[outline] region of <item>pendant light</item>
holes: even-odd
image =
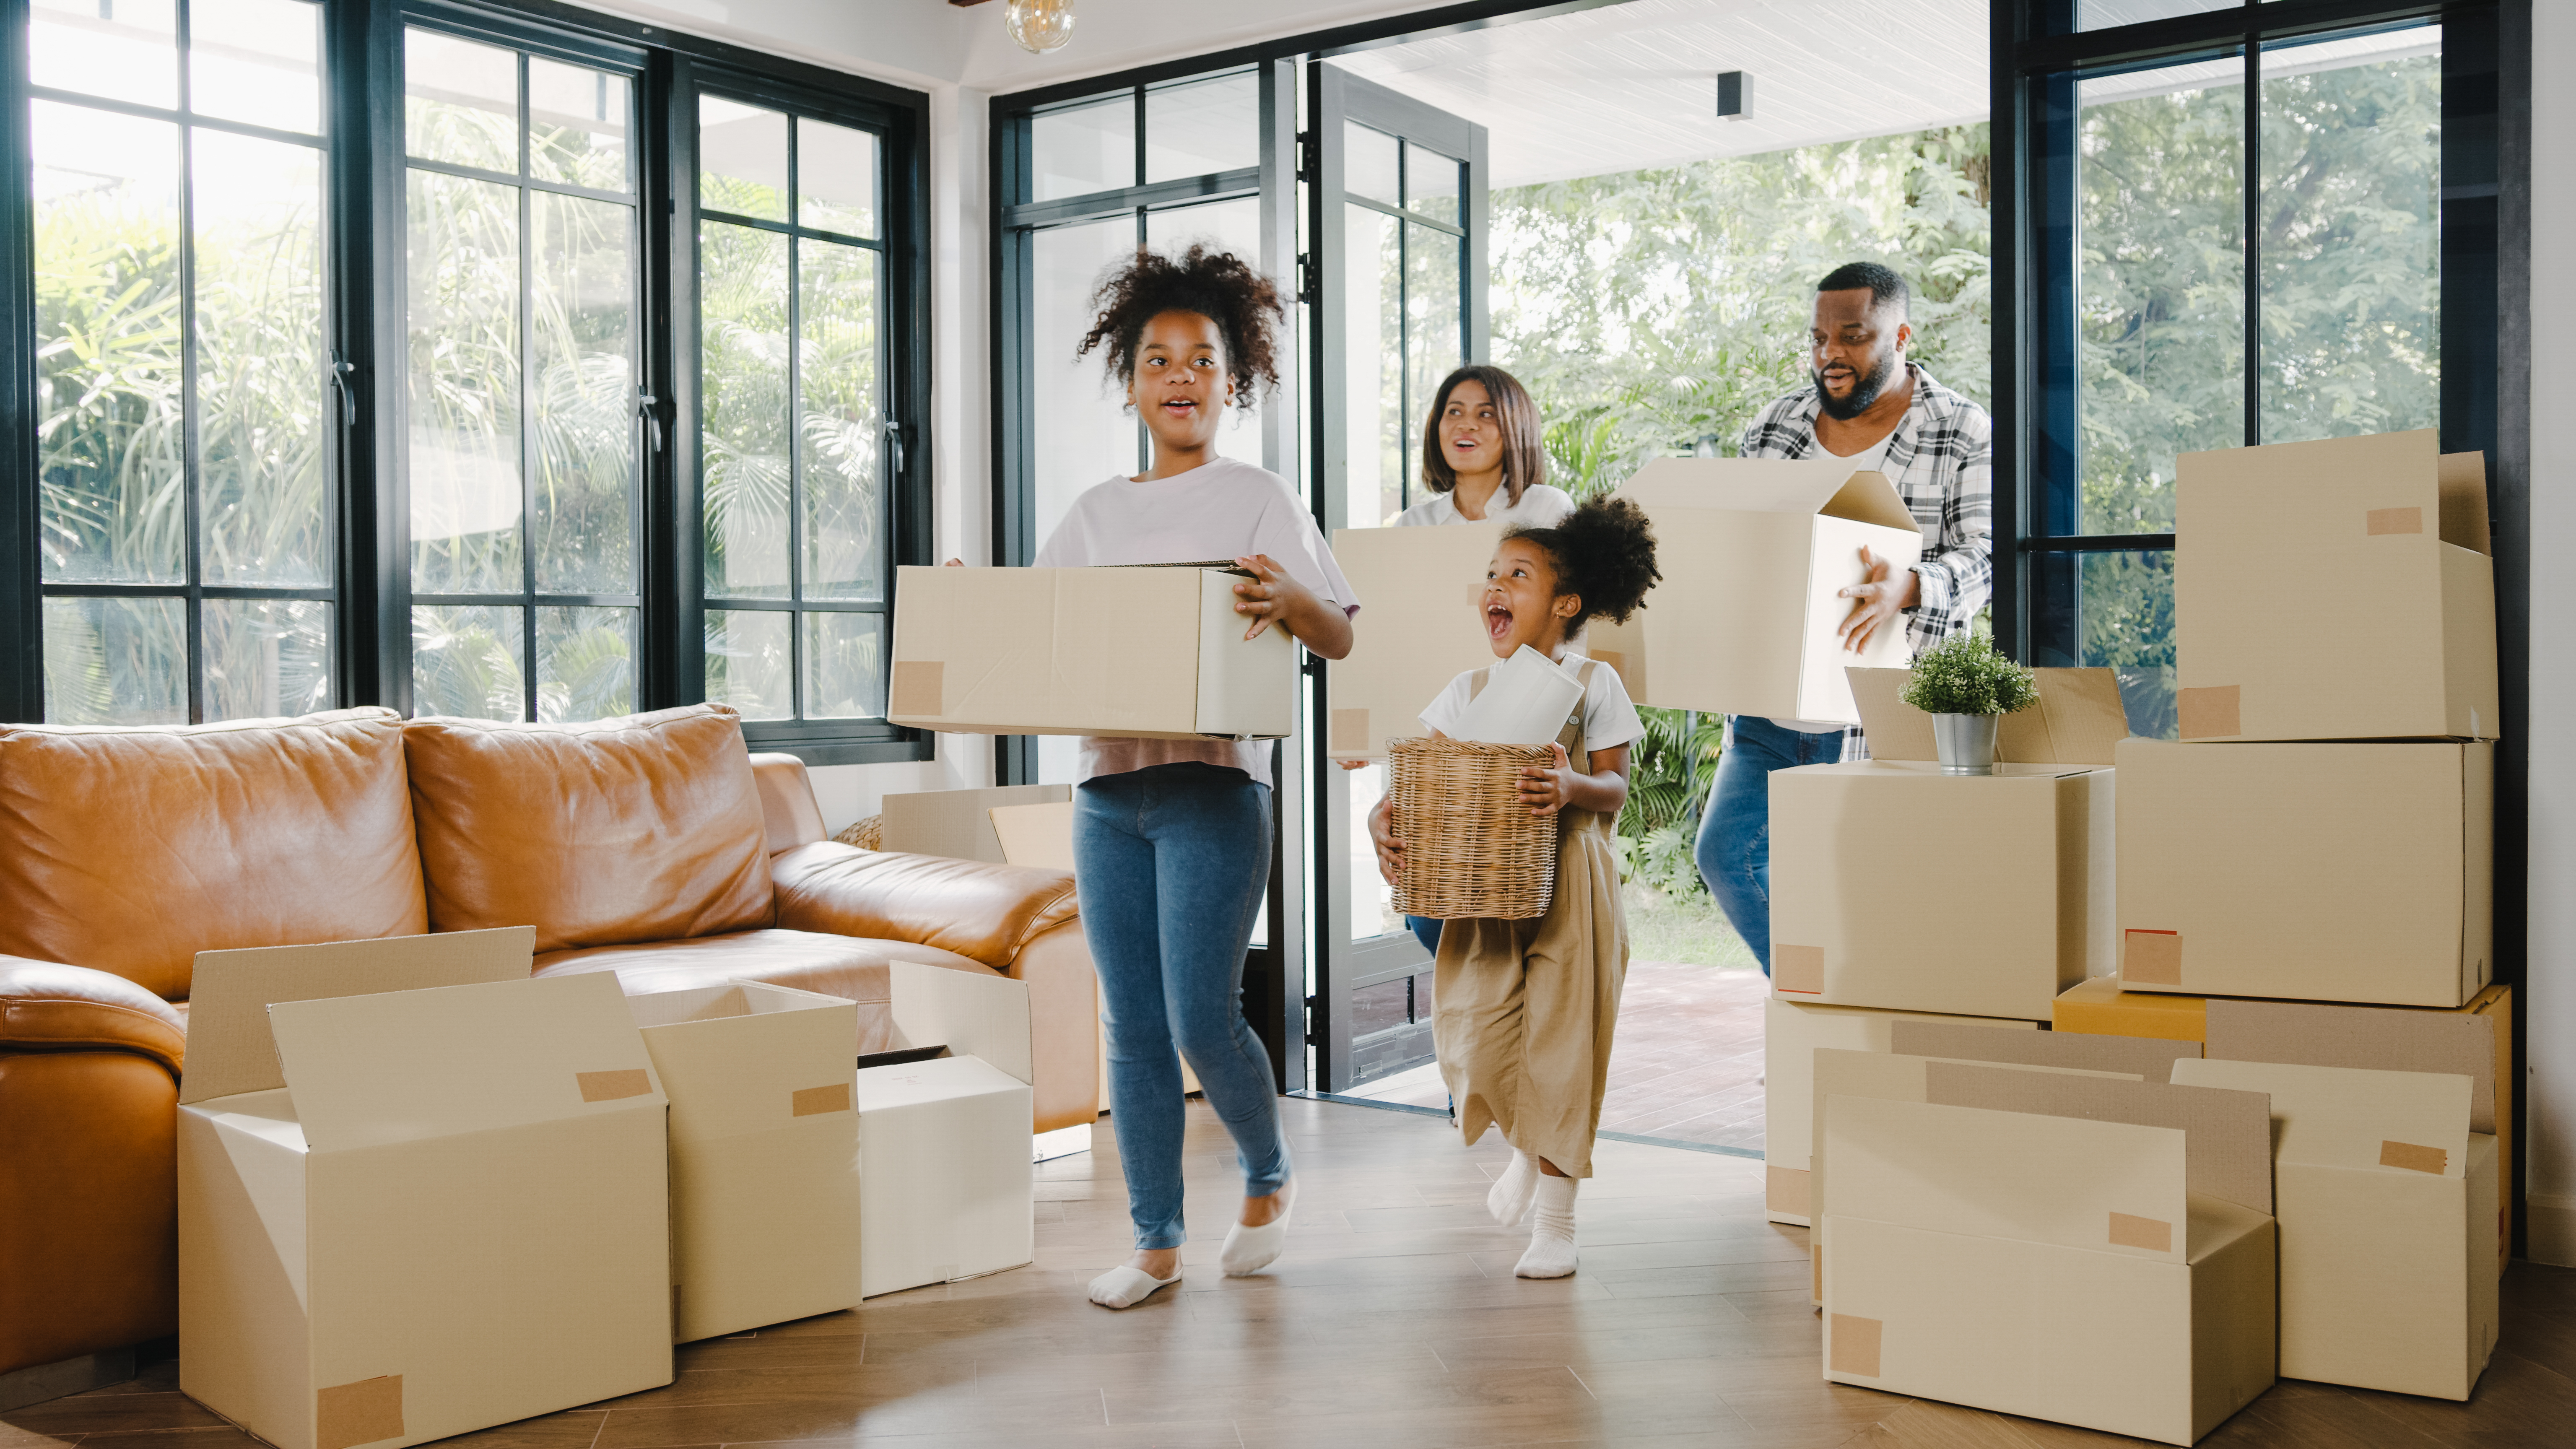
[[[1007,0],[1004,17],[1005,30],[1018,45],[1033,54],[1044,54],[1061,48],[1068,42],[1076,20],[1073,0]]]

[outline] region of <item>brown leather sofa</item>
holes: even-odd
[[[630,994],[747,978],[859,1001],[859,1051],[889,1045],[888,962],[901,959],[1025,980],[1031,995],[1037,1131],[1096,1119],[1096,991],[1069,875],[969,861],[864,851],[829,841],[801,762],[747,754],[732,710],[699,706],[586,725],[524,726],[347,710],[290,720],[132,730],[0,725],[0,1373],[157,1338],[175,1330],[175,1108],[193,956],[203,950],[535,924],[538,975],[614,970]]]

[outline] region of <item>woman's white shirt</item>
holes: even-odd
[[[1486,521],[1498,521],[1508,526],[1555,527],[1577,507],[1571,496],[1553,485],[1537,484],[1525,489],[1518,501],[1496,509],[1489,500]],[[1451,493],[1436,493],[1404,511],[1396,520],[1395,526],[1436,526],[1474,522],[1459,512]],[[1505,496],[1498,492],[1495,499]]]
[[[1033,560],[1036,567],[1081,567],[1202,562],[1266,553],[1308,591],[1354,615],[1360,606],[1312,518],[1283,478],[1249,463],[1218,457],[1183,473],[1145,482],[1117,475],[1082,492]],[[1185,761],[1198,761],[1242,769],[1255,780],[1269,781],[1270,742],[1083,737],[1080,745],[1083,779]]]
[[[1581,707],[1585,749],[1596,752],[1632,743],[1645,733],[1643,723],[1627,693],[1618,672],[1606,664],[1597,664],[1591,670]],[[1456,738],[1456,725],[1473,695],[1474,670],[1459,674],[1418,717],[1428,728]],[[1570,647],[1559,662],[1567,669],[1579,669],[1587,657]]]

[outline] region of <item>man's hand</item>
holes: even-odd
[[[1403,868],[1404,845],[1392,835],[1390,799],[1382,797],[1366,818],[1375,847],[1382,878],[1392,886]]]
[[[1853,611],[1837,629],[1846,649],[1859,654],[1882,626],[1900,627],[1902,610],[1914,606],[1919,598],[1919,575],[1910,567],[1899,572],[1887,561],[1877,559],[1866,545],[1859,550],[1868,581],[1838,591],[1838,597],[1856,600]]]
[[[1568,803],[1575,775],[1571,769],[1568,754],[1561,743],[1551,742],[1552,762],[1549,766],[1526,766],[1521,769],[1518,790],[1519,801],[1530,807],[1532,815],[1546,816],[1555,814]]]

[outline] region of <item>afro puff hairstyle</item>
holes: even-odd
[[[1254,406],[1256,387],[1273,388],[1278,384],[1274,327],[1285,317],[1282,301],[1272,282],[1236,256],[1195,243],[1175,259],[1140,248],[1132,260],[1109,272],[1096,286],[1091,301],[1099,312],[1076,352],[1077,358],[1104,348],[1107,364],[1122,386],[1132,383],[1141,333],[1152,317],[1174,311],[1202,314],[1217,323],[1238,407]]]
[[[1547,554],[1557,573],[1556,593],[1578,595],[1582,608],[1566,625],[1569,635],[1595,616],[1624,624],[1662,576],[1656,564],[1656,542],[1646,513],[1629,499],[1603,495],[1586,501],[1554,527],[1514,526],[1505,537],[1527,539]]]

